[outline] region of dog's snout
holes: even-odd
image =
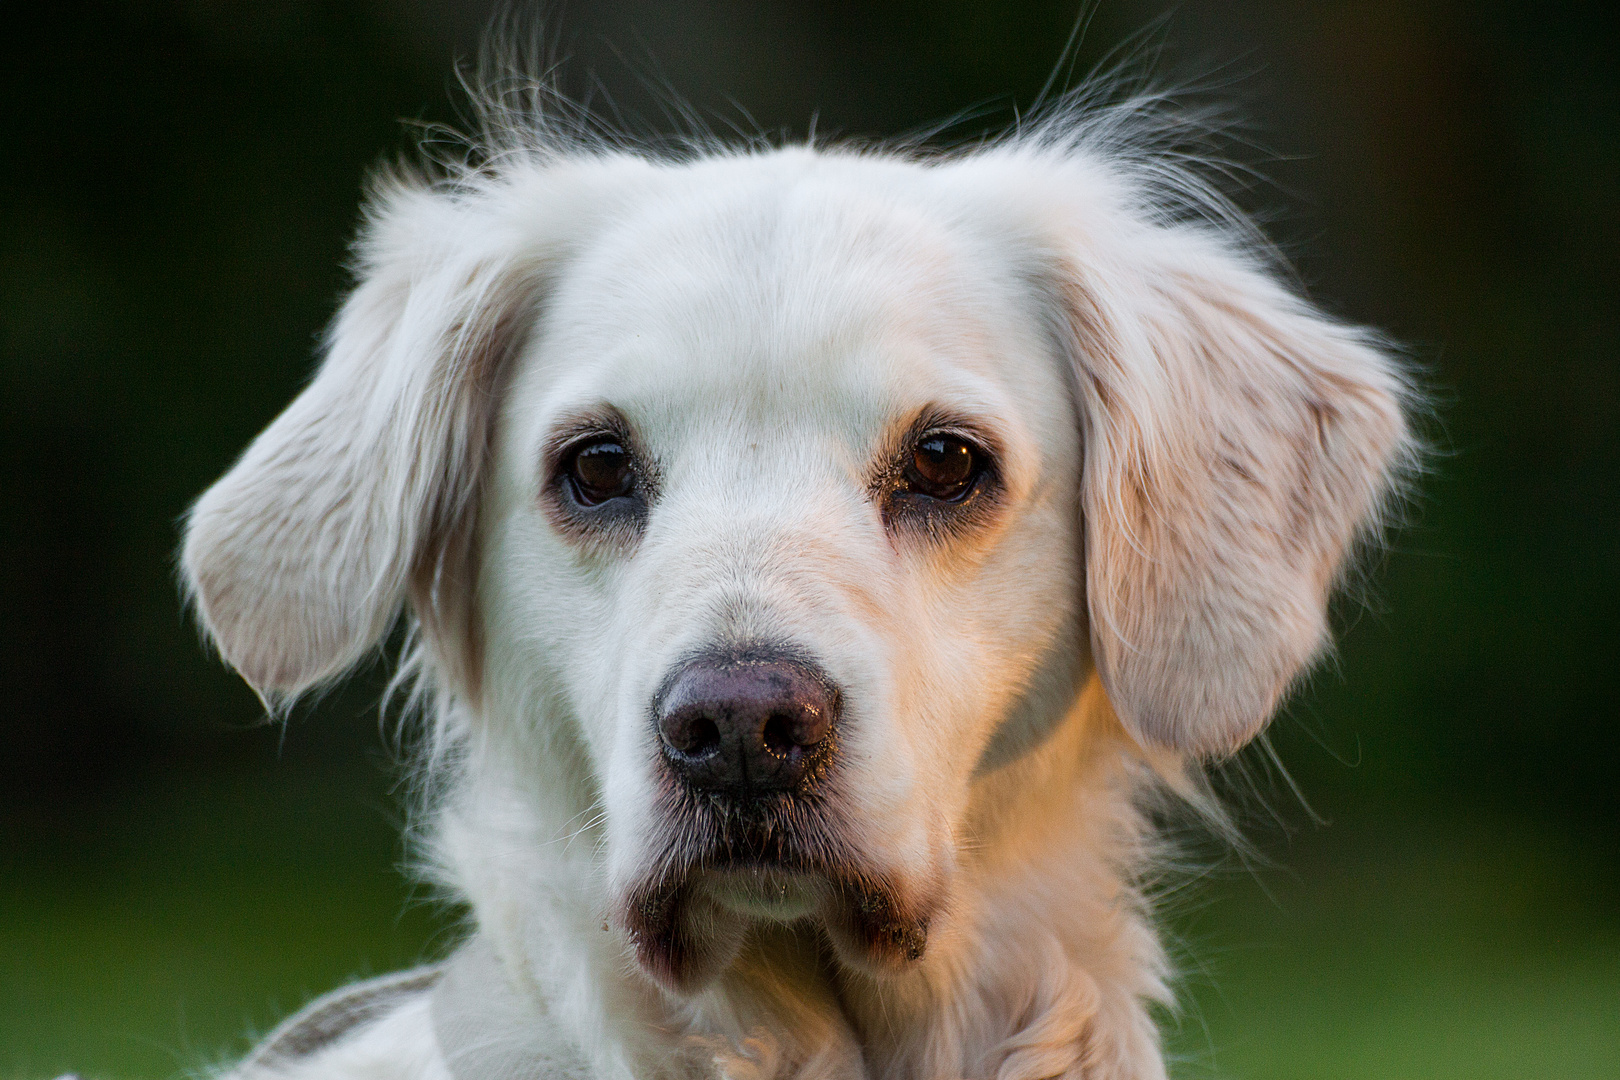
[[[655,705],[655,716],[665,758],[680,778],[693,789],[740,799],[797,790],[818,775],[830,754],[840,701],[838,691],[814,667],[792,658],[741,658],[689,662],[668,684]]]

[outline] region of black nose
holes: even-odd
[[[819,774],[829,757],[840,697],[828,679],[810,665],[793,659],[744,657],[689,662],[665,687],[655,704],[655,715],[665,757],[682,780],[695,790],[744,799],[798,789]]]

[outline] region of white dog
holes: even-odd
[[[1408,383],[1374,336],[1324,315],[1289,287],[1161,136],[1172,121],[1156,105],[1090,109],[1071,103],[999,140],[951,154],[809,146],[639,151],[497,105],[477,161],[375,185],[358,246],[358,283],[336,319],[318,376],[191,512],[183,564],[203,620],[226,659],[271,702],[339,677],[379,643],[404,608],[417,634],[416,674],[432,692],[435,853],[443,876],[471,905],[473,932],[447,962],[328,995],[278,1030],[238,1070],[241,1078],[856,1078],[922,1080],[1163,1077],[1152,1007],[1167,1000],[1167,967],[1141,886],[1156,857],[1147,804],[1168,789],[1198,799],[1198,765],[1252,739],[1325,643],[1325,605],[1357,538],[1368,534],[1412,454]]]

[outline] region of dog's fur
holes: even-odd
[[[479,974],[446,975],[460,1001],[404,994],[300,1055],[251,1059],[248,1076],[471,1078],[445,1044],[445,1008],[482,1023],[473,1048],[508,1047],[503,1075],[591,1077],[1151,1078],[1165,1075],[1150,1009],[1168,1000],[1166,963],[1141,888],[1156,856],[1147,803],[1167,789],[1198,799],[1198,766],[1253,739],[1326,640],[1326,602],[1357,540],[1370,534],[1412,454],[1408,383],[1386,347],[1302,300],[1172,145],[1163,103],[1091,108],[1071,99],[1005,137],[954,153],[822,146],[638,149],[496,102],[476,160],[386,176],[372,190],[357,251],[357,284],[333,325],[319,375],[192,510],[183,563],[200,615],[225,658],[272,703],[343,675],[408,611],[434,730],[428,741],[437,865],[472,908]],[[811,659],[842,695],[837,754],[812,791],[747,812],[686,793],[661,759],[650,710],[661,683],[691,655],[765,646]],[[567,508],[556,473],[570,438],[610,429],[637,454],[638,512],[590,525]],[[963,506],[897,507],[897,465],[922,429],[948,429],[980,446],[988,470]]]

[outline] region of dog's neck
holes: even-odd
[[[448,868],[471,900],[482,940],[546,1034],[528,1042],[575,1054],[592,1075],[667,1076],[709,1072],[760,1077],[864,1076],[896,1080],[995,1075],[1005,1080],[1069,1075],[1141,1077],[1141,1062],[1158,1060],[1148,1003],[1166,998],[1163,956],[1131,879],[1149,841],[1137,801],[1145,767],[1120,730],[1094,677],[1067,716],[1041,745],[977,779],[948,901],[932,929],[927,954],[899,975],[880,977],[855,972],[838,962],[820,929],[808,922],[756,925],[738,959],[708,988],[687,998],[668,995],[632,967],[628,942],[610,925],[594,837],[546,831],[518,793],[447,805],[444,828],[479,831],[482,842],[444,844],[446,850],[487,853],[482,862]],[[649,1056],[647,1030],[667,1032],[666,1043]]]

